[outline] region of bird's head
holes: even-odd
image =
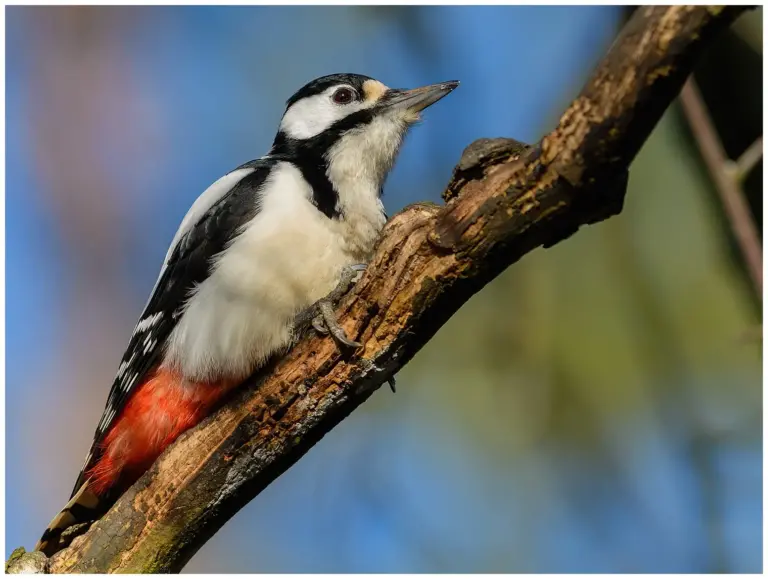
[[[272,151],[273,154],[287,154],[318,164],[337,189],[352,181],[369,182],[380,188],[394,160],[407,129],[418,120],[420,112],[445,96],[458,86],[458,81],[450,81],[409,90],[393,89],[370,77],[354,74],[334,74],[313,80],[294,94],[288,101]]]

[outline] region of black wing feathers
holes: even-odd
[[[191,290],[209,276],[212,258],[222,251],[238,234],[241,228],[257,214],[259,209],[259,192],[275,163],[271,158],[255,160],[240,167],[255,169],[224,194],[179,240],[167,261],[154,290],[133,333],[108,397],[106,407],[94,437],[92,447],[75,485],[73,496],[84,482],[84,474],[98,458],[101,450],[99,446],[135,388],[160,361],[165,343],[176,324]]]

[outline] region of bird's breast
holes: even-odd
[[[336,285],[343,268],[354,263],[367,262],[384,221],[382,212],[377,220],[364,215],[350,215],[338,220],[328,219],[311,202],[311,190],[297,169],[284,162],[273,173],[265,187],[259,212],[212,265],[211,275],[196,288],[168,342],[165,363],[190,379],[198,381],[220,379],[222,375],[246,377],[274,353],[286,347],[292,339],[293,321],[296,315],[329,293]]]

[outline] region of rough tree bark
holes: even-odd
[[[466,149],[444,194],[446,205],[418,204],[407,207],[387,224],[374,258],[366,273],[338,307],[339,318],[349,335],[364,345],[353,355],[342,355],[330,338],[309,335],[259,377],[255,377],[220,411],[180,438],[118,502],[109,513],[63,551],[46,561],[39,553],[15,556],[9,568],[55,572],[172,572],[180,570],[190,557],[235,513],[290,466],[407,362],[464,302],[507,267],[538,246],[548,247],[572,235],[580,226],[600,221],[621,212],[629,165],[668,105],[675,98],[701,51],[744,7],[639,7],[583,90],[562,116],[557,127],[536,146],[529,147],[508,139],[483,139]]]

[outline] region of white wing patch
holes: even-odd
[[[156,313],[140,320],[135,328],[134,333],[138,333],[143,332],[156,325],[161,319],[164,313],[160,312]]]
[[[81,470],[84,470],[88,465],[93,455],[92,451],[88,453],[84,462],[81,468]]]
[[[182,313],[183,295],[200,274],[202,262],[218,252],[217,246],[227,241],[224,234],[217,236],[205,230],[195,231],[197,226],[216,205],[236,188],[242,179],[257,171],[267,171],[271,164],[252,161],[247,165],[232,171],[215,182],[197,198],[183,219],[168,250],[159,275],[142,314],[132,333],[129,345],[118,368],[107,402],[106,407],[97,427],[93,443],[77,482],[73,494],[79,490],[89,467],[102,450],[99,445],[139,382],[162,358],[162,344]],[[168,270],[170,258],[174,257],[179,245],[190,233],[194,238],[191,244],[191,256],[184,247],[179,257],[183,265],[179,273],[182,279],[175,279]],[[216,216],[232,221],[239,226],[237,219],[246,217],[229,207],[224,207]],[[260,182],[239,192],[241,201],[255,195]],[[156,295],[161,282],[170,275],[170,281],[163,282],[162,290],[170,294]],[[193,267],[191,272],[185,270],[192,259]],[[209,243],[198,246],[203,236]]]
[[[108,424],[109,424],[114,417],[117,410],[112,406],[105,412],[96,430],[103,432]]]
[[[143,341],[144,347],[143,351],[144,355],[148,354],[155,346],[157,343],[157,339],[153,338],[151,334],[145,337]]]
[[[118,379],[122,378],[123,375],[128,368],[132,365],[136,355],[134,351],[128,360],[121,363],[118,369],[117,376]]]

